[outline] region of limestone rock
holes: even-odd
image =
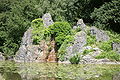
[[[120,53],[120,43],[113,42],[112,45],[113,50],[118,51],[116,52]]]
[[[5,58],[0,51],[0,61],[4,61],[5,59]]]
[[[87,35],[84,31],[80,31],[82,32],[79,32],[76,34],[74,39],[75,39],[73,46],[73,53],[77,53],[76,52],[80,53],[82,51],[80,51],[87,42],[86,43]]]
[[[79,19],[77,23],[77,27],[78,26],[82,29],[80,30],[85,30],[86,26],[83,21],[82,19]]]
[[[91,34],[96,36],[96,40],[99,42],[100,41],[107,41],[111,38],[107,35],[107,33],[102,30],[99,29],[95,27],[91,27],[90,30]]]
[[[50,14],[51,13],[48,13],[44,14],[42,18],[43,20],[44,26],[47,27],[53,24],[54,23]]]
[[[66,60],[70,59],[70,58],[76,54],[80,53],[84,51],[83,48],[84,46],[87,42],[86,43],[87,35],[84,31],[80,31],[82,32],[79,32],[75,35],[74,40],[74,42],[71,46],[67,47],[66,52],[67,50],[67,53],[65,57]]]
[[[20,61],[21,62],[25,61],[29,61],[29,58],[27,58],[31,55],[32,56],[29,50],[31,50],[29,48],[32,44],[32,29],[30,27],[24,34],[23,38],[22,39],[21,45],[17,53],[16,54],[15,59],[14,57],[15,61]],[[28,56],[28,54],[29,54],[29,55]]]

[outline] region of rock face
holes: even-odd
[[[117,51],[120,55],[120,43],[118,43],[114,42],[113,44],[112,42],[112,46],[113,50]]]
[[[53,39],[50,43],[51,47],[51,49],[48,55],[47,62],[56,62],[57,60],[57,58],[55,50],[55,41]]]
[[[81,28],[79,29],[84,30],[86,29],[86,25],[84,23],[82,19],[79,19],[76,26],[73,27],[73,29]]]
[[[108,33],[106,33],[102,30],[100,30],[95,27],[91,27],[90,30],[91,34],[96,36],[96,38],[98,42],[101,41],[107,41],[111,38],[106,34]]]
[[[40,62],[46,62],[47,61],[46,58],[47,60],[48,48],[47,44],[44,40],[40,42],[40,54],[38,55],[38,59],[36,59]]]
[[[32,30],[30,27],[24,34],[24,36],[23,36],[21,45],[14,59],[16,62],[34,62],[32,61],[36,62],[34,61],[42,62],[46,62],[47,60],[48,48],[48,44],[47,46],[46,41],[42,40],[44,41],[41,41],[39,45],[33,45],[32,42],[33,44],[32,35]],[[50,14],[51,13],[48,13],[44,14],[42,18],[43,20],[44,26],[47,27],[53,24],[54,23]],[[53,53],[53,52],[54,51],[50,52]]]
[[[0,53],[0,61],[4,61],[5,59],[1,52]]]
[[[42,18],[43,20],[44,26],[47,27],[53,24],[54,23],[50,14],[51,13],[48,13],[44,14]]]
[[[86,26],[83,21],[82,19],[79,19],[77,23],[77,26],[80,26],[81,30],[85,30]]]
[[[30,27],[24,34],[24,36],[23,36],[21,45],[17,53],[16,54],[15,58],[14,59],[15,61],[20,62],[26,62],[24,61],[28,62],[31,61],[35,61],[36,57],[38,57],[39,51],[39,47],[37,44],[36,46],[32,45],[32,40],[33,42],[32,37],[32,30]]]
[[[68,47],[67,48],[67,53],[69,53],[65,56],[67,60],[71,57],[75,55],[76,54],[83,52],[83,49],[82,49],[87,42],[86,43],[87,38],[87,34],[83,31],[79,32],[75,35],[74,40],[75,38],[74,43],[74,44]]]

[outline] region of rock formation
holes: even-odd
[[[83,31],[82,31],[80,32],[79,32],[75,35],[74,40],[75,38],[74,43],[74,44],[68,47],[67,48],[67,55],[65,57],[68,59],[76,54],[83,52],[83,49],[82,49],[87,42],[86,43],[87,38],[87,34]]]
[[[120,53],[120,43],[113,42],[112,45],[113,50],[118,51],[116,52]]]
[[[30,61],[30,57],[34,56],[30,53],[29,49],[30,51],[31,47],[30,47],[32,44],[32,30],[30,27],[24,34],[24,36],[23,36],[21,45],[15,57],[15,61],[21,61],[19,62],[23,61],[22,62],[26,61]]]
[[[91,34],[96,36],[96,40],[99,42],[100,41],[107,41],[111,38],[107,35],[107,33],[102,30],[99,29],[95,27],[91,27],[90,30]]]
[[[0,51],[0,61],[4,61],[5,59],[5,58]]]
[[[51,51],[49,54],[48,50],[48,46],[45,40],[40,41],[40,44],[38,45],[33,45],[32,42],[33,44],[32,35],[32,30],[30,27],[24,34],[24,36],[23,36],[21,45],[17,53],[16,54],[15,58],[14,59],[15,61],[20,62],[31,62],[35,61],[33,62],[37,61],[40,62],[44,62],[48,61],[49,63],[49,61],[52,62],[56,61],[56,56],[54,48],[55,46],[53,46]],[[53,25],[53,21],[51,15],[49,13],[45,13],[47,14],[44,14],[43,18],[42,16],[44,26],[47,27],[51,25],[52,23]],[[55,43],[53,44],[55,45]]]
[[[84,30],[86,29],[86,25],[84,23],[82,19],[79,19],[76,26],[73,27],[73,29],[81,28],[79,29]]]
[[[43,20],[44,26],[47,27],[53,24],[54,23],[50,14],[51,13],[48,13],[44,14],[42,18]]]
[[[56,62],[57,60],[57,58],[55,48],[55,41],[53,39],[50,43],[51,50],[50,51],[48,55],[47,62]]]
[[[47,42],[46,44],[45,40],[42,40],[40,43],[40,47],[41,51],[40,49],[40,55],[39,55],[37,60],[40,62],[46,62],[47,61],[46,58],[47,60],[48,49]]]

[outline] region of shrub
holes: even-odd
[[[120,9],[119,11],[120,7],[120,0],[114,0],[111,2],[103,4],[100,8],[97,9],[97,7],[92,14],[91,15],[91,16],[94,21],[95,26],[99,26],[98,27],[106,29],[107,27],[107,29],[111,29],[115,31],[120,33],[120,26],[119,28],[120,22],[120,16],[119,18],[120,14]]]
[[[95,51],[92,49],[88,50],[84,50],[83,52],[83,55],[90,54],[88,53]]]
[[[72,63],[70,64],[78,64],[80,62],[80,58],[79,55],[74,55],[76,56],[71,57],[69,61]]]
[[[111,41],[106,41],[108,42],[103,42],[98,44],[99,48],[107,52],[107,51],[111,51],[112,50]]]
[[[114,51],[110,51],[108,52],[104,52],[94,58],[98,59],[107,58],[111,60],[113,60],[120,61],[120,54],[119,54]]]
[[[90,45],[95,44],[96,40],[96,37],[92,35],[88,35],[87,38],[87,45]]]
[[[55,22],[53,25],[49,26],[50,27],[46,30],[45,35],[51,36],[54,37],[57,44],[57,46],[61,46],[61,45],[64,41],[66,36],[71,34],[71,29],[72,29],[69,23],[67,22]]]
[[[43,20],[39,18],[32,21],[32,28],[33,28],[32,32],[33,44],[39,44],[39,42],[43,39],[44,35],[44,32],[45,28],[43,24]]]
[[[66,53],[66,48],[71,45],[74,40],[74,37],[71,35],[67,35],[69,36],[66,36],[65,40],[61,46],[60,47],[58,51],[58,56],[60,61],[64,61],[64,56]]]

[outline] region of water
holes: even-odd
[[[0,62],[0,80],[120,80],[120,65],[94,65],[96,64],[82,65],[78,64],[78,65],[65,64],[49,63],[28,63],[24,64],[24,63],[6,62]]]

